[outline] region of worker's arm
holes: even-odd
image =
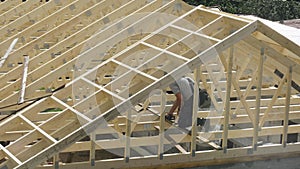
[[[173,114],[178,107],[178,115],[179,113],[179,112],[181,104],[182,96],[180,92],[176,94],[175,93],[176,98],[175,103],[174,101],[173,105],[170,110],[168,114],[170,115],[174,115]]]

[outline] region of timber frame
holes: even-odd
[[[97,165],[106,168],[174,168],[213,165],[225,163],[288,157],[300,155],[300,140],[297,135],[300,131],[300,94],[300,46],[268,26],[262,21],[225,13],[202,6],[192,7],[179,0],[51,0],[47,1],[33,0],[22,2],[15,0],[6,0],[0,4],[0,141],[7,144],[0,145],[0,169],[11,168],[36,168],[40,169],[55,168],[92,168]],[[195,79],[194,102],[198,102],[198,87],[206,89],[211,99],[211,108],[200,109],[195,105],[193,111],[193,125],[190,133],[165,120],[165,113],[169,111],[175,98],[170,92],[169,85],[182,76],[189,76]],[[206,123],[200,127],[196,125],[197,118],[206,119]]]

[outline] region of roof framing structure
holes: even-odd
[[[192,7],[179,0],[79,0],[19,1],[11,0],[0,2],[0,56],[4,59],[0,71],[0,142],[10,142],[0,147],[0,169],[9,168],[92,168],[97,165],[106,168],[175,168],[212,165],[244,161],[286,157],[300,154],[299,138],[291,139],[291,136],[299,133],[300,106],[299,102],[300,46],[262,22],[218,11],[202,6]],[[198,102],[198,87],[206,89],[211,99],[211,108],[199,109],[195,104],[193,112],[193,125],[190,133],[164,120],[165,113],[169,111],[175,98],[170,92],[169,85],[182,76],[189,76],[195,79],[194,101]],[[201,127],[196,125],[197,118],[207,119],[205,125]]]

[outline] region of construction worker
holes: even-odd
[[[169,112],[167,113],[166,118],[168,120],[174,120],[175,118],[173,114],[178,108],[178,117],[179,115],[178,123],[178,127],[190,130],[192,125],[193,106],[194,92],[194,80],[188,77],[182,77],[175,82],[174,82],[169,86],[176,98],[176,99],[171,108]],[[199,94],[200,98],[199,103],[199,107],[204,107],[202,106],[209,107],[210,105],[210,100],[207,93],[199,92],[202,94]],[[204,122],[203,121],[203,120],[197,119],[197,125]]]

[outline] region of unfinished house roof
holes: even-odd
[[[104,168],[174,168],[222,164],[231,162],[246,161],[251,157],[255,160],[295,155],[300,152],[300,146],[298,141],[287,136],[300,132],[299,122],[300,117],[299,100],[300,48],[298,43],[264,21],[250,19],[209,9],[203,6],[193,7],[180,0],[53,0],[46,1],[34,0],[22,2],[16,0],[0,1],[0,111],[1,115],[0,132],[0,168],[63,168],[93,168],[97,166]],[[206,119],[205,125],[201,127],[194,122],[190,133],[165,119],[165,113],[169,111],[175,99],[168,86],[183,75],[195,78],[195,89],[199,87],[206,89],[211,99],[211,108],[198,109],[198,104],[194,106],[193,119],[200,118]],[[193,99],[198,102],[198,89]]]

